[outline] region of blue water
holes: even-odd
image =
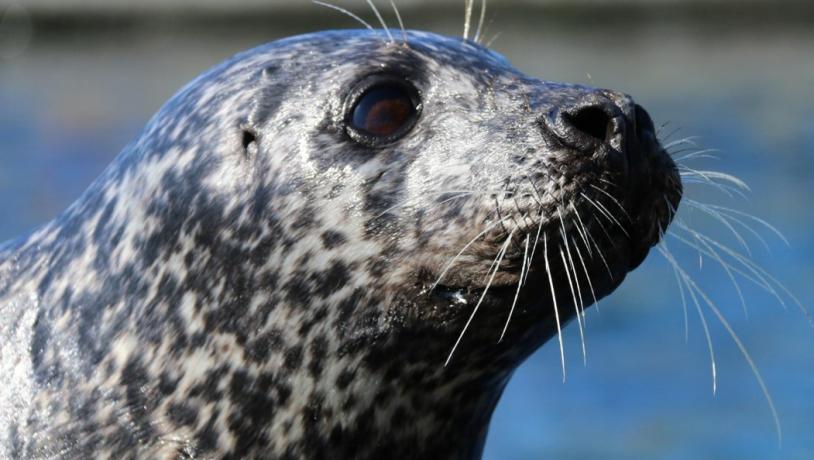
[[[545,346],[516,372],[495,414],[484,456],[489,459],[597,459],[661,458],[670,459],[814,459],[814,331],[796,305],[785,297],[786,309],[770,295],[739,279],[748,306],[748,319],[725,272],[674,239],[667,242],[671,250],[725,314],[759,368],[774,399],[782,423],[783,443],[779,447],[770,411],[748,365],[721,324],[706,310],[718,367],[718,392],[713,395],[709,355],[698,315],[690,304],[688,341],[684,336],[684,315],[677,286],[670,268],[656,252],[614,293],[590,311],[586,320],[587,365],[583,365],[575,324],[565,329],[567,378],[564,384],[555,341]],[[575,37],[562,28],[518,24],[494,45],[527,72],[548,78],[609,86],[634,94],[658,122],[671,120],[664,133],[680,128],[673,138],[695,135],[702,146],[719,149],[721,160],[694,162],[695,167],[723,170],[747,181],[754,190],[747,199],[729,199],[709,187],[688,186],[688,197],[736,207],[768,220],[785,234],[789,247],[767,230],[759,230],[769,248],[744,230],[754,260],[782,282],[805,304],[814,302],[814,224],[814,58],[814,34],[775,28],[699,35],[692,25],[663,25],[661,29],[633,28],[593,30]],[[20,57],[0,63],[0,240],[8,239],[49,219],[75,199],[168,96],[197,73],[235,51],[273,37],[270,33],[234,34],[215,41],[200,33],[164,33],[101,38],[78,33],[65,40],[36,40]],[[682,217],[736,249],[739,242],[719,224],[685,212]]]

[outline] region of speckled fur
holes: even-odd
[[[497,344],[517,282],[523,253],[512,243],[503,269],[449,366],[443,364],[478,296],[480,285],[508,231],[522,236],[538,227],[554,240],[561,225],[555,214],[559,208],[570,233],[574,215],[561,204],[575,202],[581,210],[580,191],[600,199],[590,185],[618,184],[612,191],[628,207],[647,247],[653,242],[652,228],[670,221],[662,209],[673,165],[662,151],[638,160],[620,158],[623,145],[600,146],[593,155],[579,155],[544,128],[563,108],[597,93],[616,101],[629,117],[633,102],[617,93],[532,79],[511,68],[504,58],[471,42],[411,31],[408,42],[388,43],[380,32],[348,31],[314,34],[278,41],[238,55],[197,78],[170,100],[82,197],[63,214],[30,235],[0,246],[0,456],[12,458],[479,458],[492,410],[514,367],[556,332],[552,304],[538,259],[504,340]],[[424,105],[417,126],[399,142],[374,150],[352,143],[342,128],[348,88],[361,78],[375,72],[401,73],[418,88]],[[588,262],[598,296],[608,294],[632,267],[628,257],[631,243],[610,225],[602,243],[615,278],[604,275],[595,256]],[[449,285],[466,287],[462,303],[451,302],[426,292],[445,264],[495,216],[512,217],[473,245],[448,274]],[[573,315],[573,306],[563,299],[559,308],[564,319]],[[634,163],[648,180],[631,179]],[[590,229],[600,225],[584,214]]]

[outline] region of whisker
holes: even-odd
[[[579,329],[583,358],[583,364],[587,366],[587,352],[585,343],[583,322],[582,321],[581,314],[574,289],[574,286],[571,279],[571,275],[567,267],[567,262],[563,251],[560,247],[559,251],[568,282],[571,293]]]
[[[578,278],[573,258],[571,252],[563,217],[561,212],[561,208],[559,206],[557,210],[561,226],[560,235],[561,233],[561,239],[564,244],[568,258],[570,262],[570,267],[573,273],[577,292],[579,299],[579,304],[580,308],[578,311],[584,319],[585,315],[585,310]],[[564,267],[567,272],[568,267]],[[575,304],[577,299],[574,298]]]
[[[685,295],[684,290],[684,286],[677,270],[673,267],[672,267],[679,291],[682,305],[684,324],[684,333],[685,343],[689,342],[689,328],[688,309]],[[667,245],[666,241],[662,239],[659,246],[664,249],[659,249],[660,252],[665,251],[672,256]]]
[[[772,285],[779,289],[790,299],[797,305],[809,322],[813,322],[807,309],[798,298],[780,282],[765,270],[753,261],[727,246],[720,243],[719,242],[688,227],[684,226],[679,222],[679,227],[687,231],[698,238],[703,239],[728,255],[740,263],[742,267],[750,272],[758,279],[764,282],[755,284],[762,287],[772,294],[781,304],[785,309],[786,305],[782,298],[772,287]],[[755,282],[753,278],[739,270],[735,267],[731,267],[733,271],[740,274],[750,281]],[[680,242],[683,240],[673,233],[672,236],[678,238]]]
[[[679,132],[680,132],[682,128],[681,127],[677,127],[674,129],[665,136],[663,137],[664,141],[667,141]]]
[[[736,214],[737,215],[752,220],[761,225],[773,233],[788,246],[790,246],[789,242],[781,231],[766,221],[751,214],[742,211],[718,205],[706,204],[707,207],[726,213]]]
[[[679,163],[687,161],[694,159],[718,159],[719,157],[715,155],[708,155],[711,153],[720,153],[720,150],[716,149],[701,149],[677,158],[674,158],[674,161]],[[674,155],[681,152],[673,152]]]
[[[659,126],[656,130],[656,137],[659,138],[660,138],[661,133],[666,127],[670,125],[671,122],[668,120],[659,125]]]
[[[498,31],[494,36],[485,43],[485,48],[490,48],[493,44],[496,41],[501,37],[503,33],[502,31]]]
[[[473,6],[474,0],[465,0],[465,18],[463,38],[466,40],[469,38],[469,33],[471,21]]]
[[[779,444],[782,445],[782,428],[777,410],[770,392],[758,368],[744,344],[716,305],[711,299],[696,283],[692,281],[680,267],[677,267],[684,275],[689,287],[695,291],[702,298],[709,309],[717,318],[738,348],[751,370],[756,380],[762,391],[771,412],[775,426]]]
[[[574,246],[576,252],[586,277],[593,300],[594,305],[596,305],[597,312],[600,310],[599,306],[599,302],[595,293],[594,289],[592,285],[591,278],[576,240],[571,237],[571,241]]]
[[[502,246],[496,258],[497,262],[495,265],[488,282],[469,318],[449,354],[445,362],[444,367],[448,365],[452,358],[456,349],[460,343],[483,301],[500,267],[500,264],[512,239],[513,233],[510,233],[505,242]]]
[[[729,185],[714,182],[700,178],[694,178],[682,177],[682,184],[687,188],[692,185],[699,185],[710,186],[724,194],[729,198],[733,198],[737,197],[745,200],[749,198],[742,192]]]
[[[482,231],[466,244],[447,264],[441,272],[438,278],[431,288],[430,291],[434,290],[449,270],[457,260],[468,248],[501,222],[497,220],[491,223]]]
[[[632,218],[630,216],[627,211],[618,199],[611,194],[605,190],[599,187],[594,184],[590,184],[590,186],[603,194],[611,199],[613,203],[617,205],[629,222],[632,222]]]
[[[685,165],[678,165],[679,173],[684,182],[693,182],[693,179],[704,179],[701,183],[705,183],[711,186],[715,186],[726,194],[731,197],[733,193],[738,195],[746,200],[746,193],[752,192],[747,184],[733,175],[728,174],[715,171],[703,170],[698,170],[690,168]]]
[[[621,231],[629,238],[631,238],[629,234],[622,224],[599,202],[592,199],[582,192],[580,192],[580,195],[596,208],[601,212],[599,213],[607,218],[613,223],[618,226]]]
[[[708,324],[702,309],[694,291],[690,288],[690,284],[691,279],[687,273],[683,271],[675,259],[668,252],[664,251],[662,247],[658,247],[658,249],[668,262],[672,265],[674,270],[679,274],[687,287],[687,290],[696,308],[697,313],[701,322],[710,356],[710,361],[712,378],[713,394],[717,393],[717,368],[714,349]]]
[[[318,0],[312,0],[312,3],[335,10],[350,17],[358,22],[371,31],[377,33],[375,29],[368,23],[355,14],[344,8],[328,3],[323,2]]]
[[[474,43],[478,43],[483,29],[487,7],[487,0],[481,0],[480,18],[478,24],[475,35],[473,39]]]
[[[727,246],[716,241],[678,222],[678,226],[695,237],[706,241],[736,260],[744,268],[742,270],[730,265],[730,269],[734,272],[770,293],[780,304],[785,309],[787,304],[774,288],[775,286],[779,289],[798,306],[800,310],[809,322],[814,325],[807,309],[793,293],[767,271],[748,258]],[[707,251],[695,245],[673,232],[669,233],[669,235],[687,245],[694,248],[700,252],[710,255]],[[751,275],[745,272],[745,270],[751,273]]]
[[[399,11],[394,0],[390,0],[390,3],[398,22],[401,32],[404,45],[408,42],[406,30],[405,26]]]
[[[609,275],[610,279],[614,278],[611,270],[608,264],[600,247],[591,233],[584,224],[581,219],[580,214],[575,207],[572,201],[572,207],[579,222],[588,238],[593,244],[596,249],[599,256]],[[586,242],[586,247],[590,255],[591,250],[591,246]],[[602,228],[601,222],[599,227]],[[607,234],[606,230],[605,232],[606,236]],[[593,221],[597,222],[596,220]]]
[[[730,264],[727,264],[716,250],[703,240],[697,239],[703,246],[709,250],[709,252],[722,268],[725,272],[730,280],[739,298],[744,313],[748,318],[748,308],[747,310],[746,302],[740,287],[733,273],[730,269]]]
[[[383,29],[388,37],[388,41],[391,43],[395,42],[389,28],[383,18],[378,9],[375,5],[372,0],[366,0],[367,3],[371,8],[381,24]]]
[[[531,186],[533,191],[534,191],[533,197],[539,206],[542,207],[543,205],[539,198],[542,196],[536,186],[533,180],[527,175],[523,176],[526,178]]]
[[[751,249],[744,239],[740,234],[721,213],[702,203],[689,199],[685,199],[686,203],[690,206],[708,215],[718,221],[728,229],[735,237],[747,253],[751,256]]]
[[[517,289],[508,317],[498,341],[498,343],[502,342],[507,330],[517,303],[522,285],[525,278],[524,275],[527,270],[527,258],[529,246],[529,239],[530,235],[526,233],[525,244],[525,249],[522,266]]]
[[[584,223],[582,221],[579,213],[575,206],[573,201],[570,201],[569,204],[571,208],[574,212],[577,219],[577,225],[575,225],[578,233],[585,244],[589,256],[593,256],[591,246],[588,242],[586,234],[587,234],[587,230]]]
[[[555,318],[557,329],[557,335],[559,344],[561,361],[563,378],[564,383],[566,380],[566,374],[564,350],[561,325],[559,316],[557,299],[549,262],[547,243],[547,235],[543,234],[545,265],[554,307]]]
[[[699,139],[699,136],[690,136],[672,141],[664,144],[662,147],[666,150],[675,146],[686,144],[693,146],[697,146],[695,140]],[[665,137],[668,139],[672,134]],[[681,128],[677,128],[675,132]]]
[[[563,231],[562,238],[565,244],[566,252],[569,262],[570,267],[573,274],[580,308],[579,310],[584,320],[586,316],[585,311],[585,306],[584,301],[582,297],[581,291],[581,287],[579,281],[575,263],[571,253],[570,246],[568,239]]]
[[[538,217],[538,226],[533,245],[531,253],[529,257],[529,266],[533,259],[539,239],[542,227],[543,221],[543,217],[544,209],[542,206],[540,210],[540,214]]]

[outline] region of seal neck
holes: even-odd
[[[481,459],[490,420],[505,384],[484,386],[478,383],[453,382],[440,388],[418,382],[413,386],[392,387],[391,382],[382,381],[375,385],[355,387],[355,391],[334,390],[321,399],[317,398],[301,410],[305,437],[301,443],[294,442],[303,458],[371,458],[409,459],[418,458]]]

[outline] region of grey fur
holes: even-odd
[[[0,392],[0,455],[18,458],[479,458],[493,408],[514,367],[558,331],[542,253],[536,252],[504,339],[497,343],[519,284],[526,234],[562,248],[561,228],[574,238],[590,232],[597,247],[582,247],[593,293],[583,281],[579,298],[606,295],[638,264],[669,222],[682,190],[673,163],[655,139],[649,119],[625,94],[533,79],[514,70],[503,57],[472,42],[410,30],[406,42],[388,42],[376,31],[314,33],[279,41],[242,53],[195,79],[167,103],[87,192],[59,217],[29,235],[0,246],[0,370],[5,380]],[[379,71],[402,75],[419,89],[423,106],[417,126],[398,142],[375,149],[356,144],[344,132],[347,90],[360,78]],[[574,130],[573,114],[595,104],[612,108],[608,139],[592,139]],[[556,280],[559,316],[572,318],[577,297],[568,291],[568,267],[551,258],[551,277]],[[493,285],[484,295],[484,279],[508,234],[513,235]],[[458,258],[434,292],[429,290],[451,258],[490,223],[496,225]],[[444,361],[481,295],[484,301],[448,366]],[[604,204],[623,223],[612,225],[582,195]],[[587,228],[577,225],[576,209]]]

